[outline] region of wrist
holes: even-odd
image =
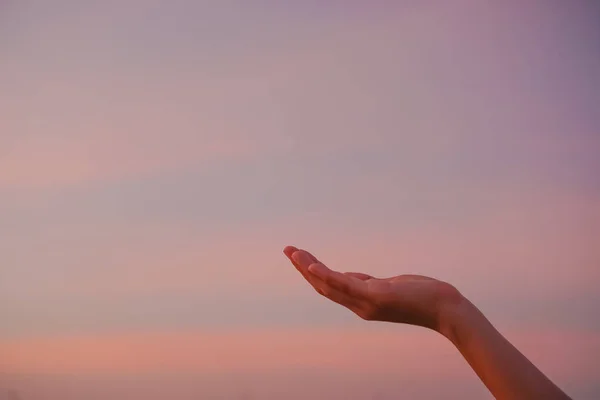
[[[474,305],[455,288],[451,285],[451,289],[445,291],[441,297],[438,312],[437,331],[457,346],[462,340],[463,327],[469,325],[469,319],[471,319],[479,312]]]

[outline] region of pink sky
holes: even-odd
[[[450,281],[478,305],[507,336],[575,398],[600,397],[600,366],[592,356],[600,351],[599,297],[596,283],[600,278],[600,112],[600,60],[593,6],[585,2],[503,2],[492,6],[473,1],[372,3],[312,2],[288,3],[227,1],[202,3],[180,0],[170,2],[110,1],[87,4],[61,0],[0,3],[0,238],[0,389],[18,390],[24,400],[164,398],[175,393],[177,398],[236,398],[245,392],[258,399],[289,397],[286,386],[299,398],[435,398],[453,393],[468,398],[485,398],[486,390],[448,342],[418,328],[368,324],[315,295],[280,253],[287,243],[310,249],[334,269],[365,271],[377,276],[418,273]]]

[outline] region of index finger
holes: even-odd
[[[313,274],[322,280],[328,285],[343,293],[345,293],[354,298],[367,298],[367,283],[364,281],[353,276],[347,275],[330,269],[320,262],[309,265],[308,269],[309,273]]]

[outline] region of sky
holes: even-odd
[[[554,381],[579,400],[600,397],[600,290],[600,67],[600,8],[592,1],[396,1],[150,1],[0,0],[0,399],[12,391],[23,400],[108,399],[296,399],[490,398],[486,390],[450,343],[437,334],[415,327],[366,322],[315,294],[284,257],[281,250],[289,243],[310,250],[332,268],[388,276],[414,272],[451,282],[492,320],[496,327]]]

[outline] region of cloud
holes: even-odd
[[[112,76],[109,70],[96,77],[58,72],[59,76],[36,76],[31,84],[37,84],[37,91],[32,94],[25,87],[14,87],[12,92],[17,100],[8,104],[9,110],[4,112],[3,134],[0,138],[0,188],[9,193],[36,189],[53,189],[97,183],[134,180],[191,170],[210,171],[212,166],[224,163],[243,163],[288,147],[287,137],[272,133],[277,131],[277,121],[265,114],[271,103],[266,94],[256,93],[251,86],[242,82],[229,82],[222,77],[213,77],[200,67],[198,71],[186,76],[157,76],[150,82],[139,76]]]
[[[353,370],[353,368],[368,369],[374,372],[391,366],[380,362],[379,358],[391,344],[401,342],[402,335],[388,332],[371,333],[367,331],[348,331],[343,336],[339,330],[298,331],[294,330],[270,331],[261,330],[240,332],[198,332],[163,334],[144,333],[95,337],[42,338],[38,339],[3,341],[1,349],[3,356],[3,372],[17,373],[105,373],[202,372],[208,373],[247,370],[275,370],[279,368],[316,368]],[[413,345],[411,352],[406,345],[393,351],[398,354],[404,353],[405,360],[415,361],[420,355]],[[429,350],[440,349],[441,344],[421,332],[424,342],[434,346]],[[386,347],[376,345],[384,339]],[[413,333],[412,340],[418,339]]]
[[[210,170],[210,163],[287,154],[293,149],[301,157],[334,157],[346,154],[393,152],[401,170],[421,170],[421,177],[448,172],[469,176],[490,172],[495,180],[520,171],[534,179],[540,175],[566,174],[564,165],[575,154],[592,167],[593,148],[598,148],[593,113],[585,113],[587,85],[551,66],[574,68],[567,60],[592,57],[567,46],[570,56],[554,62],[554,53],[539,52],[549,43],[554,43],[553,8],[542,7],[513,19],[509,8],[482,7],[477,19],[465,22],[463,14],[441,7],[405,7],[386,16],[377,13],[362,17],[317,19],[314,26],[289,21],[285,35],[273,34],[281,29],[277,14],[254,14],[237,28],[247,33],[247,38],[233,39],[215,25],[207,27],[219,36],[218,46],[200,39],[193,27],[199,24],[189,15],[212,15],[233,24],[226,7],[210,7],[210,14],[171,5],[185,20],[167,18],[159,7],[149,6],[142,11],[133,4],[97,8],[67,7],[45,20],[22,44],[32,52],[26,56],[15,50],[5,68],[6,76],[20,77],[7,82],[1,98],[3,134],[0,138],[0,187],[11,191],[25,187],[57,188],[102,180],[117,181],[194,168]],[[526,40],[492,30],[488,21],[510,21]],[[561,81],[568,87],[568,97],[548,95]],[[49,50],[38,43],[42,35],[56,54],[44,54]],[[243,45],[252,38],[259,43],[250,48]],[[577,38],[578,31],[569,31],[568,40]],[[152,52],[147,48],[151,38],[156,39]],[[71,40],[83,34],[87,41]],[[106,20],[114,27],[106,31]]]
[[[438,209],[441,217],[413,220],[401,209],[387,218],[394,223],[382,225],[382,219],[355,216],[346,222],[346,215],[311,213],[251,219],[243,221],[205,225],[180,219],[101,221],[62,220],[60,231],[53,224],[41,225],[23,241],[21,236],[9,237],[5,244],[17,257],[10,263],[25,266],[39,263],[38,255],[43,253],[45,262],[56,266],[55,272],[39,273],[47,284],[63,278],[58,269],[64,269],[77,285],[68,290],[83,295],[91,289],[86,283],[111,290],[113,294],[135,293],[145,287],[152,291],[158,289],[207,289],[211,282],[225,279],[232,285],[271,284],[285,277],[278,270],[283,260],[279,250],[287,244],[295,244],[312,250],[335,268],[363,270],[383,276],[407,272],[429,273],[444,279],[468,279],[468,273],[476,280],[486,277],[495,281],[517,275],[521,280],[510,285],[526,285],[530,294],[535,273],[543,271],[554,274],[554,279],[540,282],[541,292],[567,287],[574,290],[584,282],[572,271],[588,272],[586,283],[597,271],[592,268],[600,256],[593,244],[593,238],[600,234],[600,202],[594,197],[582,196],[559,190],[545,192],[494,187],[489,190],[478,188],[463,192],[465,205],[456,210]],[[366,191],[375,204],[396,191],[386,192],[387,182],[365,183]],[[351,196],[351,186],[339,185],[337,189],[341,197]],[[36,253],[27,253],[26,248],[37,248]],[[143,270],[145,280],[136,279]]]
[[[256,147],[256,143],[249,140],[237,139],[229,140],[225,138],[209,139],[196,138],[173,145],[173,137],[162,143],[148,144],[149,136],[127,137],[98,133],[96,137],[87,138],[60,139],[45,137],[32,140],[25,139],[20,143],[14,146],[0,158],[0,188],[7,190],[16,190],[32,188],[50,189],[100,181],[138,179],[155,174],[209,164],[225,160],[238,160],[261,153]]]
[[[129,374],[176,373],[219,374],[241,372],[251,373],[316,369],[350,374],[362,372],[367,375],[409,375],[415,379],[476,379],[458,352],[442,337],[422,329],[386,329],[370,326],[357,329],[295,329],[228,331],[199,331],[164,333],[142,333],[5,340],[0,341],[0,352],[3,356],[0,364],[2,373],[37,374]],[[597,362],[593,357],[600,349],[600,337],[597,332],[561,331],[533,331],[520,329],[506,332],[507,336],[548,375],[559,382],[581,383],[598,378]]]
[[[362,271],[383,277],[407,273],[428,275],[453,283],[469,298],[500,321],[557,328],[563,324],[591,328],[598,322],[590,316],[599,300],[594,284],[598,279],[600,255],[592,239],[600,235],[600,205],[595,198],[556,191],[544,192],[510,190],[465,193],[470,200],[469,213],[415,221],[399,216],[383,220],[359,217],[345,221],[344,215],[329,214],[325,219],[318,213],[206,226],[189,221],[95,222],[63,222],[60,229],[49,224],[24,236],[15,233],[2,244],[6,255],[1,294],[5,319],[11,322],[1,331],[10,335],[39,332],[150,327],[225,325],[232,323],[222,315],[233,315],[233,324],[254,326],[273,325],[345,323],[352,317],[346,311],[324,304],[306,285],[280,252],[285,245],[292,244],[309,249],[334,269],[349,271]],[[211,304],[219,304],[220,312],[215,312]]]

